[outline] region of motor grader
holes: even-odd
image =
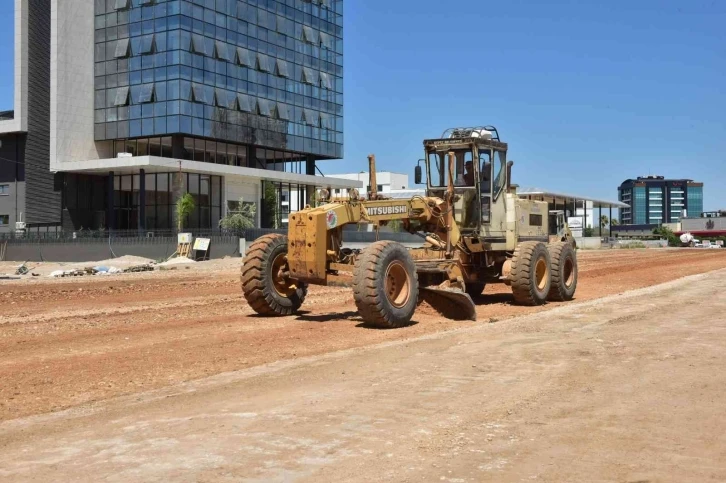
[[[485,127],[448,129],[440,138],[424,140],[425,157],[415,168],[416,183],[421,185],[425,168],[426,195],[403,200],[387,198],[376,190],[375,156],[370,156],[370,190],[364,198],[354,188],[345,200],[331,200],[326,189],[319,192],[317,203],[289,216],[288,235],[266,235],[251,244],[244,260],[241,279],[244,296],[256,313],[271,316],[293,314],[302,307],[309,284],[326,285],[341,272],[352,272],[352,287],[358,312],[366,323],[383,328],[401,327],[409,323],[419,303],[424,301],[449,318],[475,320],[475,308],[472,298],[481,295],[487,283],[503,283],[511,286],[514,303],[539,306],[548,300],[567,301],[573,298],[577,284],[578,269],[574,241],[568,229],[550,243],[548,225],[550,216],[547,203],[518,198],[511,180],[512,161],[507,162],[507,144],[501,141],[496,127]],[[344,227],[353,224],[371,224],[377,228],[399,219],[404,230],[422,237],[422,247],[408,249],[395,241],[375,241],[362,251],[343,247]]]

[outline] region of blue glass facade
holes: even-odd
[[[676,223],[683,217],[684,209],[689,217],[699,217],[703,210],[703,183],[687,179],[666,179],[662,176],[649,176],[627,180],[618,188],[620,201],[628,204],[629,208],[622,209],[620,213],[620,223],[627,225],[659,225],[665,223]]]
[[[211,157],[226,164],[246,165],[242,159],[294,160],[296,154],[322,159],[340,158],[343,154],[343,83],[342,0],[316,0],[312,2],[295,0],[95,0],[95,137],[97,141],[114,141],[114,147],[130,145],[127,140],[150,139],[148,150],[137,154],[151,154],[155,148],[161,156],[197,159],[201,139],[204,153],[212,146]],[[254,154],[257,147],[267,148],[262,156]]]
[[[696,218],[700,217],[703,212],[703,186],[687,186],[687,213],[689,218]]]
[[[632,205],[633,209],[634,217],[634,224],[643,224],[647,223],[646,219],[647,219],[646,191],[646,187],[635,187],[633,191],[634,191],[634,204]]]

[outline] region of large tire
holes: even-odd
[[[413,260],[405,247],[398,243],[390,241],[380,241],[372,244],[364,251],[355,267],[353,281],[355,303],[361,316],[366,323],[382,328],[396,328],[408,325],[413,315],[418,301],[418,278]]]
[[[249,304],[258,314],[268,316],[283,316],[290,315],[299,310],[307,294],[307,284],[300,282],[295,282],[283,278],[280,273],[285,267],[287,263],[285,259],[288,249],[287,237],[279,234],[271,234],[259,238],[250,246],[243,263],[241,271],[241,280],[244,296]]]
[[[472,298],[476,297],[481,296],[485,288],[486,284],[483,282],[465,282],[465,289],[466,293],[470,295]]]
[[[550,253],[552,273],[552,283],[549,294],[548,300],[555,301],[568,301],[573,299],[576,290],[578,277],[578,268],[576,254],[571,243],[565,242],[551,243],[548,247]]]
[[[515,302],[521,305],[540,305],[545,304],[550,291],[551,283],[551,267],[550,256],[546,244],[539,242],[523,242],[517,246],[512,260],[511,285]]]

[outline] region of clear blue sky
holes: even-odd
[[[624,179],[650,173],[705,181],[705,209],[726,209],[726,2],[719,0],[556,1],[514,0],[501,1],[381,0],[346,0],[345,5],[345,162],[321,162],[323,172],[355,172],[366,168],[366,154],[376,153],[379,169],[412,174],[414,162],[422,156],[422,138],[438,136],[445,128],[460,125],[495,124],[510,147],[509,158],[515,160],[514,179],[520,186],[536,186],[615,200],[618,186]],[[12,105],[12,1],[0,1],[0,109]]]

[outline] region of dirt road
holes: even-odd
[[[387,332],[364,327],[356,313],[350,288],[313,287],[303,309],[310,311],[292,318],[257,318],[242,299],[239,284],[239,260],[229,260],[185,270],[104,278],[10,282],[0,285],[0,403],[0,421],[96,402],[112,397],[159,388],[215,374],[252,367],[266,363],[397,340],[404,340],[427,334],[503,320],[511,317],[554,308],[557,304],[534,308],[512,306],[510,290],[504,285],[486,287],[485,295],[477,300],[477,323],[450,321],[425,308],[417,312],[412,326]],[[726,251],[710,250],[616,250],[601,252],[579,252],[580,271],[578,302],[668,281],[675,278],[726,267]]]
[[[9,481],[382,481],[542,481],[697,482],[726,480],[726,355],[726,298],[722,297],[726,269],[618,296],[572,304],[494,324],[476,324],[463,329],[274,364],[216,376],[139,395],[117,398],[94,406],[0,423],[0,478]]]

